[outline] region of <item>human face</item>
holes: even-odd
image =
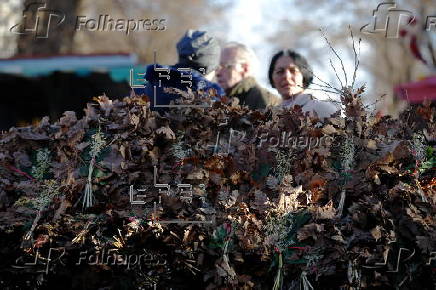
[[[227,48],[222,50],[220,58],[220,65],[216,72],[217,80],[219,84],[224,90],[228,90],[232,88],[244,78],[246,73],[243,65],[237,61],[237,51],[231,48]]]
[[[272,76],[273,83],[276,88],[283,99],[288,99],[303,92],[304,91],[303,84],[303,76],[300,70],[294,63],[292,59],[288,56],[282,55],[284,56],[279,57],[275,64]]]

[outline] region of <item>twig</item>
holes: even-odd
[[[339,60],[341,64],[342,70],[344,74],[345,80],[345,86],[349,85],[348,84],[347,76],[344,65],[342,60],[339,56],[335,49],[334,49],[332,45],[329,41],[322,29],[320,29],[321,33],[322,33],[323,37],[326,41],[330,48]],[[340,82],[340,79],[339,80]]]
[[[17,173],[22,175],[33,181],[35,181],[35,178],[34,178],[30,175],[18,169],[13,166],[6,164],[6,168]]]
[[[326,86],[323,86],[318,84],[316,85],[332,89],[339,92],[341,91],[336,88],[332,86],[328,83],[324,81],[316,75],[310,67],[306,66],[301,66],[306,69],[310,72],[311,72],[314,78],[315,78],[325,85]]]
[[[336,70],[333,64],[332,59],[329,59],[330,64],[334,71],[336,76],[339,81],[341,85],[341,87],[344,87],[342,82],[339,76],[338,75]]]
[[[279,259],[278,263],[278,267],[275,279],[274,281],[273,290],[278,290],[282,288],[283,276],[282,271],[283,265],[283,261],[282,254],[280,251],[279,255],[278,259]]]
[[[382,94],[384,95],[380,96],[381,97],[374,102],[375,103],[369,104],[363,107],[364,109],[368,108],[373,105],[375,105],[382,100],[380,99],[384,97],[388,94]]]
[[[325,92],[330,93],[336,94],[340,94],[340,91],[334,88],[333,88],[335,91],[328,90],[326,89],[310,88],[310,90],[316,90]],[[312,83],[312,85],[321,86],[319,87],[325,88],[329,88],[329,87],[321,85],[314,83]],[[297,85],[297,87],[299,87],[303,89],[305,88],[302,86]]]
[[[82,209],[84,208],[92,207],[93,203],[93,199],[92,184],[92,175],[94,168],[95,161],[95,157],[92,157],[89,168],[88,172],[88,176],[87,183],[85,187],[85,191],[82,203]]]
[[[355,46],[354,37],[351,27],[351,25],[349,25],[350,32],[352,40],[354,56],[354,63],[355,65],[353,75],[353,79],[351,87],[352,90],[354,87],[355,82],[358,68],[360,63],[359,57],[360,55],[360,44],[362,39],[360,37],[359,40],[359,54],[357,54]]]
[[[303,271],[301,275],[301,281],[303,290],[314,290],[313,286],[311,284],[307,278],[307,274],[306,271]]]
[[[322,85],[317,83],[312,83],[312,85],[314,85],[324,88],[328,89],[332,89],[336,92],[340,92],[339,90],[333,87],[329,86]]]
[[[338,217],[342,216],[343,209],[345,201],[346,193],[345,188],[343,188],[341,192],[340,200],[338,208]]]
[[[42,215],[42,211],[44,210],[44,206],[41,206],[38,210],[35,218],[30,229],[27,233],[24,238],[24,240],[30,240],[33,234],[33,230],[34,231]]]

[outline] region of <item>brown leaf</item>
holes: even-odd
[[[382,229],[381,227],[377,225],[377,226],[370,231],[372,235],[375,239],[377,242],[382,236],[381,229]]]
[[[306,225],[298,231],[297,236],[297,237],[299,241],[303,241],[310,237],[315,240],[317,240],[317,234],[323,232],[324,230],[324,225],[314,224],[316,223],[313,223]]]
[[[163,135],[166,140],[175,140],[176,138],[174,132],[168,127],[160,127],[160,128],[156,130],[156,134],[159,135]]]

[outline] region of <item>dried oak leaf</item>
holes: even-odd
[[[225,277],[228,279],[232,280],[236,278],[236,273],[234,269],[229,264],[228,258],[229,257],[225,256],[219,260],[218,261],[215,265],[216,266],[217,274],[221,277]]]
[[[317,240],[318,239],[317,235],[322,232],[324,231],[324,225],[322,224],[311,223],[302,227],[298,232],[297,235],[297,237],[299,241],[303,241],[307,239],[308,238],[313,238],[313,240]]]
[[[278,201],[277,208],[284,211],[297,210],[300,205],[298,198],[299,194],[303,192],[302,187],[301,185],[294,188],[289,188],[289,187],[284,191],[281,190]]]
[[[38,133],[28,130],[24,130],[26,131],[20,131],[17,135],[21,138],[25,140],[37,140],[39,141],[44,140],[48,140],[50,139],[49,136],[44,133]]]
[[[29,156],[25,153],[21,151],[15,151],[13,154],[13,156],[17,165],[20,167],[28,167],[32,166],[32,162],[30,160]]]
[[[333,203],[331,200],[324,206],[318,206],[314,207],[313,211],[314,217],[317,220],[329,219],[333,219],[336,215],[337,214],[336,210],[333,205]]]
[[[198,169],[193,170],[187,175],[186,179],[191,180],[201,180],[208,179],[209,177],[209,173],[205,170],[201,168],[196,168]]]
[[[423,107],[421,106],[417,108],[417,114],[421,116],[421,117],[427,121],[431,122],[433,119],[432,107],[428,106]]]
[[[217,198],[219,203],[225,207],[225,208],[229,208],[235,205],[237,200],[239,196],[239,191],[237,190],[233,190],[230,194],[229,196],[229,192],[226,189],[220,191]]]
[[[99,103],[100,107],[100,109],[104,111],[105,115],[105,117],[108,117],[113,107],[113,101],[111,100],[104,94],[104,95],[92,98]]]
[[[171,129],[172,128],[166,127],[160,127],[160,128],[156,130],[156,134],[159,135],[163,135],[166,140],[175,140],[176,138],[175,134],[174,133]]]
[[[122,166],[123,168],[123,164],[124,160],[119,151],[118,145],[112,143],[111,148],[111,149],[109,153],[103,160],[99,162],[101,166],[102,166],[109,169],[113,172],[118,174],[122,174],[124,172]]]
[[[87,103],[87,107],[84,109],[85,113],[86,120],[87,122],[92,121],[97,121],[99,117],[99,114],[97,114],[93,104],[89,103]]]
[[[310,181],[309,184],[309,189],[314,190],[316,190],[320,188],[320,187],[323,188],[325,186],[326,182],[326,180],[322,178],[322,177],[318,175],[314,175]]]
[[[266,194],[259,190],[256,190],[254,194],[255,198],[253,199],[255,200],[250,203],[251,208],[255,209],[262,213],[263,212],[264,212],[270,208],[270,203],[269,199]]]
[[[129,120],[130,124],[134,126],[135,130],[137,128],[140,122],[140,117],[134,114],[129,114]]]
[[[63,117],[61,117],[59,121],[59,125],[65,127],[70,127],[77,122],[77,118],[76,115],[74,111],[65,111],[63,115]]]
[[[372,229],[371,228],[371,232],[370,230],[372,236],[373,236],[376,241],[377,241],[382,237],[382,233],[381,231],[382,229],[383,228],[378,225]]]
[[[329,125],[324,126],[321,130],[323,134],[327,135],[336,134],[337,132],[336,128],[329,124]]]
[[[278,185],[279,185],[279,181],[275,176],[269,175],[268,176],[266,180],[266,183],[267,187],[274,190],[277,189]]]
[[[398,144],[398,146],[394,149],[393,153],[393,157],[397,160],[399,160],[411,156],[411,154],[409,144],[407,141],[403,141]]]
[[[34,244],[34,248],[40,248],[49,241],[49,236],[47,235],[39,235]]]
[[[68,201],[65,197],[66,196],[62,196],[61,198],[61,202],[59,207],[56,211],[54,215],[53,220],[54,221],[58,220],[61,216],[62,215],[66,212],[66,210],[72,206],[71,202]]]
[[[417,236],[416,239],[416,243],[421,250],[425,253],[429,253],[433,251],[435,242],[430,237],[424,236]]]

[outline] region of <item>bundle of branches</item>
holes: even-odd
[[[362,90],[343,89],[342,96],[345,118],[338,114],[324,120],[305,114],[297,106],[290,110],[271,108],[261,111],[252,111],[237,104],[193,98],[184,99],[183,104],[192,106],[171,109],[163,116],[149,110],[148,98],[134,96],[113,102],[103,95],[87,106],[85,118],[78,120],[73,112],[66,112],[60,120],[52,124],[45,118],[38,126],[11,129],[0,137],[0,228],[2,239],[1,283],[6,287],[70,287],[74,289],[194,289],[335,289],[386,288],[431,289],[435,284],[436,250],[434,140],[436,129],[434,124],[435,106],[429,103],[408,110],[398,119],[367,114],[361,102]]]

